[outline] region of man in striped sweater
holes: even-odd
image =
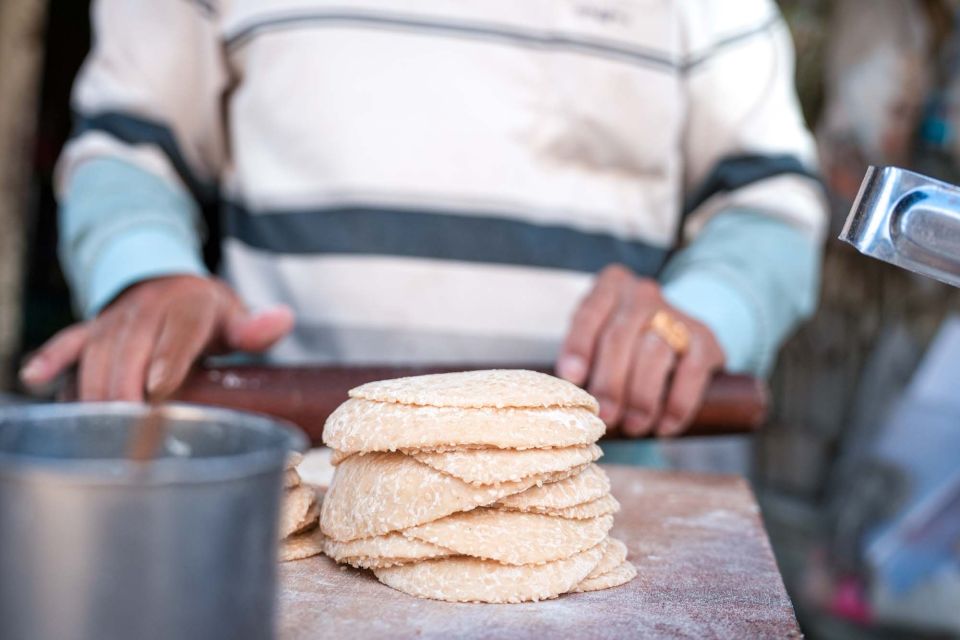
[[[97,0],[94,7],[95,45],[74,89],[77,128],[58,165],[62,262],[85,320],[53,337],[21,372],[27,384],[44,383],[76,362],[84,400],[137,399],[175,389],[196,357],[213,350],[264,351],[272,362],[477,363],[556,362],[559,374],[586,387],[600,399],[603,419],[627,435],[679,433],[695,412],[709,377],[719,368],[763,374],[787,332],[814,309],[825,208],[816,179],[814,150],[794,94],[792,49],[787,29],[771,0],[493,0],[475,1],[323,0]],[[200,254],[199,203],[218,202],[224,225],[222,274],[206,272]]]

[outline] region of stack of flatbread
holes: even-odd
[[[280,548],[279,555],[280,561],[287,561],[301,559],[316,555],[322,552],[323,536],[319,528],[320,499],[316,488],[302,482],[301,478],[296,468],[304,457],[298,453],[291,453],[288,457],[284,474],[284,491],[281,505],[280,524]]]
[[[323,441],[333,448],[332,461],[338,466],[320,511],[325,553],[340,562],[372,570],[381,582],[412,595],[449,601],[505,603],[542,600],[573,591],[597,590],[624,584],[637,574],[626,558],[626,545],[607,536],[620,505],[609,493],[610,483],[603,470],[594,463],[602,454],[595,442],[605,431],[593,397],[570,383],[543,374],[519,370],[494,370],[421,376],[372,383],[356,388],[326,422]]]

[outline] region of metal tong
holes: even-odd
[[[862,253],[956,287],[960,287],[960,187],[900,168],[870,166],[840,236],[841,240],[848,242]]]

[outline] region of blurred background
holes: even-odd
[[[678,467],[745,473],[753,482],[780,566],[804,630],[810,638],[960,638],[960,319],[959,291],[859,255],[832,239],[826,245],[820,311],[785,347],[771,381],[775,406],[768,427],[757,437],[704,448],[676,444],[671,454]],[[960,182],[960,2],[941,0],[781,0],[797,47],[797,84],[806,117],[819,142],[823,174],[832,199],[831,239],[836,237],[868,164],[899,165],[952,182]],[[68,91],[89,46],[88,2],[84,0],[1,0],[0,5],[0,393],[16,393],[15,371],[23,356],[73,319],[68,294],[56,258],[56,206],[51,188],[53,165],[71,127]],[[216,241],[206,251],[210,264],[217,262]],[[207,215],[212,239],[216,239],[217,217]]]

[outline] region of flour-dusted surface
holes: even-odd
[[[369,573],[338,566],[326,556],[280,564],[280,640],[304,640],[318,638],[493,638],[497,637],[526,638],[573,636],[581,639],[635,637],[695,638],[797,638],[801,636],[760,520],[758,508],[744,480],[732,477],[672,473],[605,465],[614,493],[623,507],[610,534],[625,542],[639,576],[625,585],[604,591],[567,595],[537,603],[501,605],[455,604],[414,598],[379,583]]]

